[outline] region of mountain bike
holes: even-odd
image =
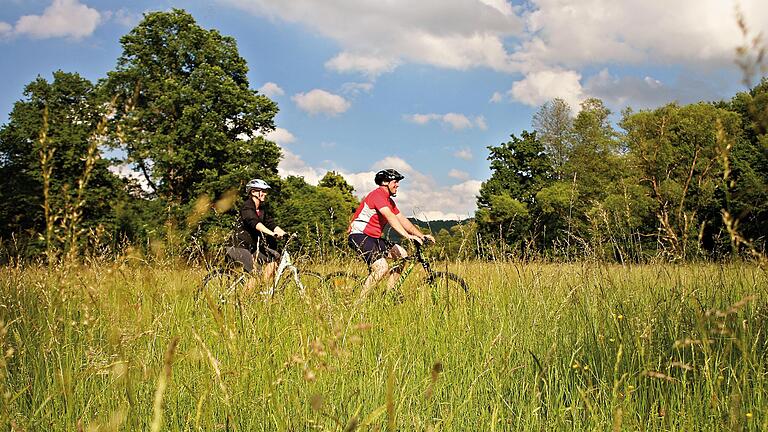
[[[418,242],[414,242],[414,253],[404,258],[394,260],[391,267],[401,266],[403,270],[394,288],[394,294],[402,296],[401,289],[416,266],[420,264],[425,272],[424,278],[419,285],[420,289],[427,286],[434,302],[443,301],[449,306],[452,302],[464,302],[472,298],[469,286],[465,280],[456,274],[445,271],[433,271],[431,262],[425,255],[423,250],[424,246]],[[337,290],[352,287],[362,287],[367,276],[344,271],[331,272],[326,277],[326,284],[333,290]]]
[[[293,285],[301,296],[310,295],[316,295],[324,288],[324,277],[314,272],[298,269],[293,263],[287,247],[290,240],[296,236],[295,232],[285,240],[279,263],[272,282],[268,284],[257,283],[256,294],[263,297],[272,297],[284,293]],[[222,304],[235,300],[239,300],[243,290],[249,278],[262,278],[258,267],[251,273],[245,272],[240,264],[227,257],[225,264],[212,269],[206,275],[196,293],[196,300],[205,297]]]

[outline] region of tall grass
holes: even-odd
[[[500,263],[449,264],[447,269],[461,274],[469,281],[476,295],[469,301],[436,301],[411,277],[403,302],[375,295],[362,304],[345,290],[305,299],[292,292],[271,301],[253,297],[217,308],[192,296],[204,270],[128,263],[62,268],[0,269],[0,395],[0,424],[7,430],[395,430],[758,430],[768,428],[766,365],[766,271],[749,264],[665,265],[626,267],[593,264],[555,265]]]

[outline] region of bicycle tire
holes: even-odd
[[[304,295],[315,297],[323,295],[325,284],[325,278],[320,274],[310,271],[304,271],[298,270],[298,276],[304,291]],[[292,272],[288,272],[283,275],[275,294],[276,295],[285,293],[290,285],[296,285]],[[296,290],[301,292],[301,287],[296,286]]]
[[[327,274],[325,278],[325,282],[332,294],[345,291],[357,291],[361,287],[365,277],[360,275],[344,271],[338,271]]]
[[[204,278],[202,283],[195,296],[196,301],[209,297],[213,301],[219,304],[226,304],[232,296],[236,295],[242,288],[245,282],[246,274],[242,272],[238,272],[232,269],[212,269]]]
[[[464,279],[454,273],[446,272],[435,272],[426,278],[427,284],[432,287],[434,300],[444,300],[449,304],[452,302],[460,302],[470,300],[472,296],[468,285]]]

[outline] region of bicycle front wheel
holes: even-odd
[[[469,286],[463,278],[455,274],[447,272],[434,272],[427,279],[427,284],[431,287],[433,299],[437,302],[446,304],[446,306],[464,304],[471,299],[471,294]]]
[[[215,304],[225,304],[231,301],[243,287],[247,274],[229,269],[214,269],[205,276],[201,287],[198,291],[196,297],[197,301],[208,299]]]
[[[301,294],[315,298],[323,295],[324,289],[324,280],[323,276],[317,273],[309,271],[297,271],[298,281],[295,278],[293,272],[287,272],[281,276],[281,280],[277,292],[285,294],[286,290],[295,289]]]

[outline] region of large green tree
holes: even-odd
[[[724,194],[722,151],[740,135],[740,120],[737,114],[707,103],[698,103],[685,106],[672,104],[653,110],[625,114],[621,124],[626,131],[626,141],[635,166],[640,173],[640,182],[648,189],[648,195],[655,201],[654,210],[657,221],[658,242],[662,247],[661,251],[676,259],[687,259],[699,250],[699,239],[706,233],[707,229],[721,225],[719,215]]]
[[[108,169],[110,161],[101,158],[97,126],[105,114],[92,83],[77,74],[58,71],[53,73],[53,82],[39,76],[25,87],[23,99],[15,103],[8,122],[0,130],[0,175],[3,179],[3,186],[0,190],[0,237],[7,239],[13,233],[18,235],[24,232],[41,233],[46,230],[45,205],[44,195],[48,196],[49,221],[60,227],[61,221],[67,218],[72,223],[73,214],[78,213],[76,222],[86,226],[94,226],[100,223],[107,223],[111,216],[111,208],[121,183]]]
[[[556,180],[564,177],[563,168],[567,161],[573,144],[573,119],[570,106],[563,99],[557,98],[542,105],[533,118],[533,126],[550,157]]]
[[[498,146],[489,146],[490,154],[488,158],[492,172],[491,178],[482,184],[478,196],[476,217],[478,232],[487,240],[494,241],[499,240],[508,245],[525,246],[523,242],[538,241],[540,232],[535,215],[531,213],[536,201],[536,194],[551,182],[553,173],[550,159],[535,132],[524,131],[518,136],[512,135],[511,140]]]
[[[276,178],[280,149],[260,135],[275,128],[273,121],[278,109],[273,101],[249,88],[247,63],[239,54],[234,39],[200,27],[191,15],[182,10],[175,9],[169,12],[151,12],[128,34],[121,38],[123,51],[116,68],[103,83],[106,94],[120,96],[115,121],[114,136],[125,148],[129,161],[139,168],[159,197],[171,203],[183,203],[202,194],[217,196],[234,186],[240,186],[251,177]]]
[[[738,224],[738,229],[742,237],[755,242],[756,249],[763,249],[768,241],[768,133],[768,79],[763,78],[757,86],[749,91],[738,93],[729,103],[725,103],[721,106],[740,115],[742,127],[742,135],[734,144],[729,153],[729,171],[726,199],[722,206]]]

